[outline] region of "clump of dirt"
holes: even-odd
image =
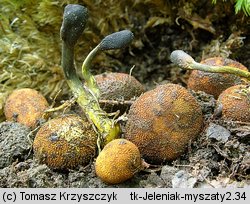
[[[32,143],[33,141],[29,136],[30,129],[23,125],[19,123],[13,122],[3,122],[1,123],[0,124],[0,168],[3,168],[10,165],[17,160],[18,161],[22,161],[28,158],[29,154],[31,151],[32,147]]]

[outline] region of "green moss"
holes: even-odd
[[[28,87],[36,89],[48,98],[54,98],[56,94],[61,90],[58,100],[66,96],[68,97],[69,90],[64,78],[61,67],[61,42],[59,34],[63,10],[66,5],[76,3],[81,4],[87,7],[89,11],[89,19],[85,30],[76,48],[76,63],[79,73],[82,62],[90,51],[106,36],[111,33],[125,29],[129,29],[134,33],[135,37],[129,50],[136,49],[140,53],[134,53],[136,57],[140,54],[144,55],[148,55],[149,41],[147,33],[151,33],[156,31],[155,39],[161,40],[161,32],[156,28],[177,25],[175,20],[179,17],[187,21],[180,20],[179,23],[183,24],[191,24],[191,28],[196,26],[200,29],[206,29],[210,27],[206,25],[216,25],[216,20],[220,18],[220,14],[216,15],[218,10],[225,9],[224,15],[230,16],[234,11],[230,2],[226,4],[222,1],[218,1],[214,7],[209,1],[204,13],[203,2],[196,0],[188,1],[142,0],[108,0],[104,1],[96,0],[64,0],[60,1],[56,0],[2,0],[0,8],[0,114],[0,119],[2,115],[2,107],[7,94],[17,88]],[[109,71],[116,70],[123,66],[124,50],[117,50],[100,54],[94,61],[93,73],[98,73],[106,71],[108,66]],[[130,63],[126,62],[126,66],[129,66],[135,62]],[[207,19],[205,15],[210,16],[214,18]],[[237,15],[240,19],[242,15]],[[240,22],[244,25],[244,21]],[[203,16],[198,16],[202,13]],[[133,59],[136,61],[137,57]]]
[[[244,12],[246,16],[250,16],[250,7],[249,0],[236,0],[234,1],[235,3],[235,12],[236,14],[239,13],[242,9],[243,11]],[[212,3],[215,4],[217,3],[217,0],[212,0]],[[225,1],[227,0],[222,0]]]

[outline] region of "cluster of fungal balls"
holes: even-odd
[[[202,91],[208,94],[213,95],[217,102],[216,112],[220,112],[221,116],[226,120],[246,122],[250,122],[250,96],[249,98],[250,91],[248,83],[244,81],[244,79],[238,76],[232,74],[226,73],[210,73],[198,70],[193,70],[190,75],[187,83],[187,87],[195,91]],[[218,57],[213,57],[201,61],[201,64],[216,66],[230,66],[241,70],[248,71],[246,67],[240,63],[234,60],[226,58]]]
[[[106,86],[102,86],[101,93],[106,93],[112,90],[112,96],[116,91],[118,96],[122,95],[120,89],[127,89],[122,93],[127,93],[131,90],[133,94],[131,98],[137,97],[130,108],[123,138],[115,139],[107,144],[102,150],[96,159],[95,165],[96,173],[104,182],[114,184],[122,182],[130,178],[137,172],[143,169],[145,164],[144,160],[149,163],[158,164],[173,160],[182,154],[185,150],[187,145],[190,141],[195,139],[201,130],[203,121],[202,112],[200,107],[196,100],[187,89],[179,85],[173,84],[167,84],[159,86],[152,90],[142,93],[144,90],[142,84],[138,82],[135,78],[129,75],[116,73],[118,81],[111,84],[119,84],[119,87],[116,86],[110,87],[110,78],[106,77],[102,78],[101,84],[109,84]],[[39,162],[47,164],[51,169],[62,169],[75,168],[79,165],[86,165],[96,157],[97,147],[97,135],[89,121],[75,114],[66,114],[49,120],[42,125],[36,134],[33,145],[33,149],[35,157]],[[7,120],[16,121],[28,126],[32,129],[35,128],[35,124],[44,117],[44,111],[48,108],[48,104],[45,98],[35,90],[26,88],[15,90],[7,99],[5,105],[5,113]],[[124,83],[121,83],[121,77],[124,77]],[[113,72],[112,79],[115,79]],[[134,90],[140,90],[138,93]],[[105,83],[104,79],[108,79]],[[17,96],[21,96],[20,100]]]
[[[136,173],[146,168],[145,162],[152,164],[162,164],[167,161],[173,161],[185,152],[189,143],[195,140],[202,130],[203,126],[203,116],[201,108],[195,97],[190,93],[189,89],[198,90],[198,88],[205,87],[204,90],[218,98],[218,106],[222,107],[222,117],[232,120],[250,121],[249,105],[249,94],[243,94],[243,89],[247,89],[247,85],[242,85],[230,86],[238,83],[239,78],[223,74],[219,76],[215,74],[198,73],[194,72],[190,76],[188,83],[188,89],[176,84],[169,83],[158,86],[152,90],[146,91],[142,84],[131,75],[123,73],[108,73],[94,76],[101,93],[100,100],[113,100],[117,101],[126,100],[133,101],[131,107],[127,110],[122,107],[123,103],[114,109],[128,111],[126,125],[120,138],[114,139],[105,146],[97,156],[97,143],[98,137],[93,125],[87,118],[73,114],[63,115],[49,120],[39,127],[39,120],[48,118],[45,112],[49,107],[48,103],[44,97],[36,91],[28,88],[16,90],[7,98],[5,105],[5,115],[7,120],[18,122],[23,124],[33,129],[38,125],[39,129],[36,134],[33,144],[34,157],[40,162],[46,164],[53,169],[66,169],[75,168],[80,165],[86,165],[95,159],[95,165],[96,175],[105,182],[111,184],[115,184],[123,182],[131,178]],[[214,58],[203,61],[202,63],[224,63],[223,59]],[[244,67],[238,63],[236,63],[240,68]],[[218,90],[223,91],[219,96]],[[226,62],[232,63],[232,61],[228,60]],[[227,90],[220,90],[221,87]],[[236,101],[240,104],[235,105]],[[239,112],[243,110],[243,114]]]

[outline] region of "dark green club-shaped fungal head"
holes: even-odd
[[[124,47],[131,43],[132,39],[133,41],[133,37],[134,37],[132,32],[128,30],[121,30],[123,31],[116,32],[111,34],[107,36],[100,42],[99,47],[100,50],[104,50],[119,49]]]
[[[188,69],[188,68],[191,64],[195,62],[193,58],[189,55],[183,51],[181,50],[176,50],[171,53],[170,58],[171,62],[172,62],[178,66],[182,68]]]
[[[65,8],[63,16],[63,20],[60,32],[61,36],[61,39],[67,44],[71,46],[74,46],[82,33],[85,27],[88,16],[88,12],[86,8],[83,6],[75,4],[70,4],[65,7]]]

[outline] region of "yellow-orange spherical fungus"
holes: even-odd
[[[97,135],[92,126],[88,121],[85,121],[78,116],[73,114],[71,115],[66,115],[55,118],[47,122],[40,128],[35,137],[33,145],[34,154],[37,159],[42,163],[47,164],[50,168],[57,169],[68,169],[73,168],[79,165],[83,165],[88,164],[95,155],[96,149],[96,145]]]
[[[116,184],[121,183],[133,177],[135,173],[142,169],[142,162],[139,150],[137,146],[131,142],[125,139],[115,139],[107,144],[100,153],[96,159],[95,168],[96,173],[99,178],[106,183],[111,184]]]
[[[4,112],[5,116],[8,121],[15,121],[25,125],[29,127],[34,128],[36,125],[38,120],[42,118],[45,110],[47,109],[49,105],[47,101],[43,95],[42,95],[37,91],[33,89],[27,88],[21,88],[23,89],[19,89],[15,90],[8,96],[4,106]]]
[[[195,91],[203,91],[214,96],[216,98],[218,97],[220,93],[231,86],[235,85],[240,83],[241,79],[237,76],[232,74],[220,73],[213,73],[205,72],[198,70],[193,70],[190,75],[188,80],[187,87]],[[213,65],[230,66],[237,68],[247,71],[249,70],[245,67],[245,66],[238,62],[230,59],[219,57],[212,57],[214,58],[209,58],[200,62],[203,64]]]
[[[245,122],[249,122],[250,120],[250,90],[249,86],[245,85],[236,85],[231,87],[230,87],[221,93],[218,98],[217,103],[217,112],[219,108],[220,109],[222,117],[223,118],[227,120],[238,121]]]
[[[134,77],[128,74],[124,73],[118,73],[112,72],[114,73],[107,73],[96,75],[95,74],[95,78],[101,93],[101,99],[116,100],[122,99],[127,100],[140,96],[144,91],[144,88],[142,84]]]
[[[152,90],[147,92],[142,95],[134,102],[129,111],[125,132],[125,138],[133,142],[139,149],[142,156],[147,162],[156,164],[175,159],[183,153],[190,141],[195,139],[201,130],[203,122],[203,117],[201,108],[197,101],[189,92],[189,91],[182,86],[170,83],[170,84],[161,85]]]

